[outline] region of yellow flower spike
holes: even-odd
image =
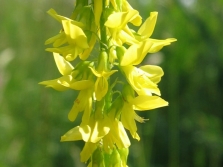
[[[138,94],[139,95],[152,95],[152,93],[154,93],[158,95],[160,95],[160,91],[157,86],[150,78],[149,73],[138,68],[133,66],[123,66],[125,67],[120,67],[123,71],[124,72],[127,79],[129,83],[132,87]],[[159,73],[158,76],[160,75]]]
[[[102,71],[100,72],[95,70],[94,68],[90,67],[89,67],[94,75],[98,78],[97,79],[95,83],[95,96],[97,101],[99,101],[104,97],[108,90],[108,83],[107,78],[113,74],[113,73],[117,72],[117,70],[113,70],[109,72]]]
[[[67,75],[71,73],[74,68],[72,65],[61,56],[57,53],[53,53],[54,59],[56,64],[59,71],[62,75]]]
[[[100,23],[100,20],[102,12],[103,4],[103,0],[94,0],[94,10],[95,22],[98,27]]]

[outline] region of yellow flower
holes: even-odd
[[[118,70],[114,70],[107,72],[103,70],[104,71],[96,71],[94,68],[90,67],[89,67],[94,75],[98,78],[97,79],[95,83],[95,94],[96,100],[100,101],[106,94],[108,90],[108,83],[107,78],[117,71]]]
[[[105,115],[104,114],[104,118],[94,118],[94,116],[91,117],[88,123],[81,123],[81,125],[74,128],[70,130],[64,135],[61,137],[61,141],[71,141],[84,140],[86,143],[86,147],[88,147],[88,145],[95,147],[94,143],[99,143],[102,139],[104,150],[112,149],[115,143],[118,148],[126,148],[130,146],[130,142],[126,132],[122,123],[116,119],[114,117],[113,119]],[[86,153],[86,149],[90,151],[95,149],[85,148],[80,155],[85,157],[81,157],[81,158],[83,162],[86,162],[90,156],[89,152],[87,157],[85,154],[82,154],[83,152]]]
[[[74,121],[76,118],[79,112],[84,111],[84,113],[82,117],[82,122],[85,123],[89,121],[90,116],[92,108],[92,92],[93,92],[91,88],[87,89],[85,89],[80,91],[78,97],[75,99],[74,104],[68,115],[68,119],[71,121]]]
[[[136,120],[141,123],[144,122],[144,119],[137,115],[135,111],[134,110],[144,111],[146,110],[150,110],[168,105],[168,102],[157,96],[140,95],[136,97],[133,96],[132,90],[130,86],[125,86],[123,90],[124,102],[123,106],[121,110],[121,121],[123,124],[125,128],[129,130],[133,138],[140,140],[140,138],[138,134],[137,133],[137,127],[135,121]]]
[[[131,30],[128,28],[127,23],[130,22],[135,25],[138,26],[141,24],[141,19],[134,19],[140,17],[138,11],[136,10],[130,10],[126,12],[117,12],[110,15],[105,23],[105,26],[108,27],[110,32],[113,39],[113,41],[116,45],[120,45],[120,46],[124,43],[131,44],[139,42],[135,39],[135,38]]]
[[[126,66],[120,67],[121,69],[124,73],[129,83],[132,87],[137,93],[139,95],[152,95],[152,93],[159,95],[160,95],[160,91],[157,86],[157,84],[160,80],[160,79],[163,75],[163,70],[159,66],[147,65],[139,68],[132,66]]]
[[[150,15],[143,24],[142,24],[137,33],[140,35],[140,40],[146,40],[153,43],[153,44],[149,51],[147,52],[152,53],[153,53],[157,52],[165,46],[170,45],[172,41],[173,42],[177,41],[176,40],[175,38],[170,38],[163,40],[152,39],[150,38],[154,30],[158,14],[158,12],[151,12]]]
[[[51,38],[46,41],[46,44],[53,43],[54,43],[55,48],[47,48],[46,51],[54,52],[59,53],[67,60],[69,61],[73,61],[76,57],[86,49],[90,46],[88,46],[87,38],[82,29],[74,24],[69,20],[62,20],[62,23],[64,32],[60,32],[62,33]],[[69,44],[65,46],[59,47],[57,46],[60,46],[65,43]]]
[[[75,68],[72,65],[61,56],[57,53],[53,53],[56,64],[59,71],[63,76],[57,79],[45,81],[40,82],[39,84],[46,85],[46,87],[51,87],[55,89],[55,90],[62,91],[69,89],[79,90],[83,90],[89,88],[94,84],[92,80],[86,79],[80,80],[76,79],[76,77],[78,73],[78,71],[71,71]]]
[[[140,42],[136,44],[131,45],[125,52],[123,56],[120,61],[120,65],[122,66],[133,65],[137,65],[141,63],[153,45],[153,43],[149,41],[143,41],[141,42]]]

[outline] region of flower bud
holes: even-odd
[[[98,147],[93,153],[92,158],[92,167],[105,167],[104,161],[104,157],[103,152],[101,149],[101,148]]]
[[[104,71],[108,71],[108,56],[106,52],[107,51],[101,51],[99,55],[98,62],[97,71],[100,72]]]
[[[122,62],[123,57],[126,51],[126,48],[123,46],[117,46],[116,49],[117,56],[119,60],[119,62]]]

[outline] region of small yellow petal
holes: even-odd
[[[139,34],[146,37],[147,38],[149,38],[152,34],[154,30],[158,14],[158,12],[151,12],[150,15],[150,17],[146,19],[146,20],[143,24],[138,31],[138,35]]]
[[[153,53],[157,52],[163,48],[163,47],[171,44],[171,42],[173,42],[178,41],[174,38],[170,38],[163,40],[149,39],[149,42],[150,40],[153,44],[149,51],[147,52],[152,53]]]
[[[108,83],[106,78],[104,77],[100,77],[99,79],[98,77],[95,83],[95,96],[98,101],[100,101],[106,94],[108,90]]]
[[[149,110],[161,107],[167,106],[168,104],[168,102],[167,102],[161,98],[157,96],[150,96],[144,95],[140,95],[138,96],[132,100],[132,104],[134,105],[134,109],[137,110]]]
[[[141,66],[140,69],[144,71],[146,76],[150,78],[149,79],[155,83],[156,83],[160,82],[161,78],[164,74],[164,73],[161,67],[153,65],[144,65],[146,66]]]
[[[72,72],[72,71],[74,68],[72,65],[61,56],[57,53],[53,53],[54,58],[58,69],[59,71],[62,75],[67,75]]]
[[[61,141],[73,141],[82,140],[82,137],[80,132],[79,131],[79,126],[76,126],[78,127],[73,128],[66,133],[61,137]]]
[[[82,90],[92,87],[94,83],[90,80],[79,80],[81,81],[77,81],[75,82],[70,84],[69,87],[75,90]]]
[[[87,162],[87,160],[91,157],[93,153],[97,148],[97,145],[99,145],[94,143],[88,142],[86,143],[85,144],[85,145],[81,153],[80,154],[81,158],[81,162]]]

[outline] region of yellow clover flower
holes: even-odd
[[[175,42],[177,40],[174,38],[170,38],[163,40],[152,39],[150,38],[154,30],[158,14],[158,12],[151,12],[150,15],[143,24],[142,24],[137,33],[140,35],[140,40],[148,40],[152,42],[153,44],[153,45],[150,50],[149,53],[154,53],[158,51],[163,48],[163,47],[171,44],[171,42]]]
[[[126,12],[117,12],[113,13],[110,15],[105,23],[105,26],[108,27],[110,32],[113,39],[114,44],[121,46],[124,43],[131,44],[139,42],[135,39],[135,38],[132,32],[127,25],[128,22],[130,22],[135,25],[138,26],[141,24],[141,19],[134,19],[140,17],[138,11],[136,10],[130,10]]]
[[[72,23],[72,21],[68,20],[62,20],[62,23],[64,32],[61,32],[61,34],[55,36],[47,40],[46,43],[47,44],[54,42],[54,46],[59,46],[65,43],[65,42],[69,44],[68,45],[60,47],[51,48],[47,48],[46,51],[55,52],[60,54],[63,55],[64,58],[69,61],[73,61],[76,57],[86,49],[89,47],[86,36],[81,28]]]
[[[73,106],[68,115],[68,118],[70,121],[74,121],[76,118],[79,112],[84,111],[84,113],[82,117],[82,122],[84,123],[89,121],[90,116],[92,108],[92,92],[93,92],[92,88],[88,88],[90,89],[85,89],[80,91],[79,94],[75,100]]]
[[[123,90],[124,102],[123,106],[121,110],[121,121],[123,124],[125,128],[129,130],[133,138],[140,140],[140,138],[138,134],[137,133],[137,127],[135,121],[136,120],[139,122],[143,123],[144,121],[144,119],[137,115],[135,111],[134,110],[142,111],[151,110],[157,108],[163,107],[168,105],[168,102],[157,96],[140,95],[136,97],[134,97],[134,93],[132,92],[132,88],[129,86],[125,86]]]
[[[108,90],[108,83],[107,78],[117,71],[118,70],[114,70],[107,72],[103,70],[104,71],[96,71],[94,68],[90,67],[89,67],[94,75],[98,78],[97,79],[95,83],[95,94],[96,100],[100,101],[106,94]]]
[[[129,83],[132,87],[137,93],[139,95],[147,95],[151,96],[152,94],[153,93],[159,95],[160,95],[160,91],[158,88],[157,84],[160,80],[160,79],[163,75],[163,69],[158,66],[151,65],[147,65],[139,68],[132,66],[126,66],[120,67],[121,69],[124,73]]]
[[[81,125],[74,128],[70,130],[64,135],[61,137],[61,141],[71,141],[84,140],[90,147],[86,145],[86,148],[81,152],[85,152],[94,151],[94,149],[92,149],[92,145],[95,149],[96,144],[98,144],[102,139],[104,150],[112,149],[115,143],[118,148],[126,148],[130,146],[130,142],[126,132],[122,123],[122,122],[118,121],[117,119],[111,120],[112,119],[104,115],[104,118],[98,119],[93,118],[93,116],[92,116],[87,124],[82,123]],[[88,155],[82,154],[81,155],[82,162],[86,162],[90,156],[92,152],[86,154]]]
[[[81,90],[83,90],[92,87],[93,83],[93,81],[88,79],[79,80],[75,78],[78,73],[78,72],[73,71],[74,67],[67,61],[61,56],[57,53],[53,53],[56,64],[59,71],[63,76],[57,79],[44,81],[43,81],[38,84],[46,85],[46,87],[51,87],[59,91],[64,91],[68,89]]]

